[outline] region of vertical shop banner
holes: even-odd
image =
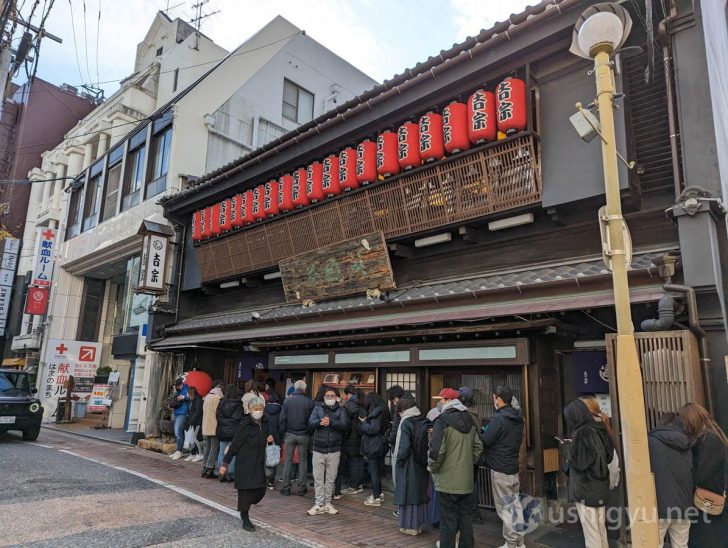
[[[46,348],[44,369],[39,391],[39,395],[45,409],[43,422],[53,422],[55,418],[58,400],[66,397],[66,390],[64,385],[72,375],[77,384],[77,388],[74,393],[81,392],[83,397],[92,391],[94,378],[100,362],[101,348],[101,343],[67,340],[48,339]]]
[[[578,351],[573,353],[574,377],[574,386],[577,393],[582,394],[609,394],[609,380],[607,368],[607,361],[606,352],[602,351]]]
[[[43,227],[40,231],[32,275],[31,285],[39,287],[49,287],[51,283],[55,261],[54,250],[56,239],[56,230],[51,228]]]
[[[166,259],[169,237],[161,234],[150,233],[144,236],[141,261],[140,275],[137,292],[144,293],[160,294],[165,292],[165,279]]]
[[[18,255],[20,248],[20,240],[13,238],[7,238],[4,242],[2,257],[0,260],[0,337],[5,334],[6,323],[9,310],[13,283],[18,260]]]
[[[28,290],[26,302],[25,313],[32,315],[45,315],[47,310],[49,291],[47,287],[34,287],[30,286]]]

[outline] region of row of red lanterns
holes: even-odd
[[[480,89],[471,94],[466,104],[454,101],[447,105],[440,114],[431,111],[422,116],[418,123],[407,121],[395,132],[387,130],[379,135],[376,142],[366,139],[355,147],[347,147],[337,155],[331,154],[322,161],[313,162],[306,169],[302,168],[198,211],[193,214],[193,241],[200,241],[241,226],[245,226],[325,199],[396,174],[468,149],[473,145],[497,140],[500,134],[508,135],[522,131],[527,128],[527,102],[525,81],[509,77],[497,86],[495,93]]]

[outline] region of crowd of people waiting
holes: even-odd
[[[366,394],[351,384],[340,393],[337,387],[322,385],[314,399],[306,395],[307,384],[298,379],[283,400],[275,390],[275,380],[247,382],[242,395],[235,385],[215,381],[204,401],[178,377],[170,403],[175,421],[176,451],[169,456],[183,459],[202,463],[202,477],[233,483],[238,491],[238,506],[244,529],[255,531],[249,515],[250,506],[260,502],[268,489],[274,489],[277,466],[283,463],[281,495],[306,495],[309,460],[312,468],[315,502],[308,512],[309,516],[339,514],[332,501],[364,492],[367,471],[371,491],[362,504],[377,507],[383,504],[382,480],[386,454],[391,454],[394,513],[403,534],[418,535],[431,526],[440,529],[440,548],[474,547],[473,522],[479,518],[475,487],[478,468],[483,463],[489,470],[493,500],[502,524],[503,548],[525,546],[524,535],[527,530],[520,501],[519,463],[524,421],[511,388],[499,386],[492,391],[495,412],[485,427],[475,409],[474,394],[470,387],[444,388],[435,398],[438,404],[423,415],[413,395],[396,385],[387,390],[388,403],[375,390]],[[718,545],[726,536],[726,520],[714,510],[725,500],[727,438],[710,414],[698,404],[688,404],[677,414],[667,414],[649,436],[651,462],[657,488],[660,546],[668,533],[673,548]],[[607,548],[606,513],[610,492],[619,482],[618,444],[607,418],[594,397],[582,397],[571,402],[563,409],[568,438],[562,440],[570,501],[575,503],[587,547]],[[713,509],[702,508],[713,519],[691,521],[686,517],[699,500]],[[194,432],[194,443],[185,445],[185,432]]]

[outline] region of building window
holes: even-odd
[[[101,206],[101,202],[103,195],[103,179],[102,174],[103,162],[100,162],[91,168],[88,181],[86,185],[85,202],[83,212],[83,222],[82,231],[87,231],[94,227],[98,224],[99,214]]]
[[[81,220],[82,206],[83,188],[81,185],[77,185],[80,187],[72,191],[70,198],[68,220],[66,235],[66,239],[70,239],[81,233]]]
[[[127,158],[122,200],[122,211],[129,209],[137,205],[141,200],[141,196],[144,179],[144,170],[146,147],[146,127],[134,136],[130,141],[130,149],[128,153]]]
[[[151,171],[150,180],[147,186],[146,194],[145,198],[147,199],[156,195],[162,192],[166,189],[166,184],[169,162],[170,147],[172,135],[172,127],[167,125],[167,128],[153,137],[151,148],[151,155],[150,159]]]
[[[283,102],[283,117],[296,123],[301,124],[311,121],[313,118],[314,95],[289,80],[284,79]]]
[[[178,84],[179,68],[174,69],[173,80],[173,92],[177,92],[176,91],[178,87]]]
[[[84,288],[80,310],[80,315],[76,340],[93,342],[98,341],[105,287],[105,280],[86,277],[84,281]]]
[[[159,47],[156,51],[156,56],[161,56],[163,52],[163,47]]]
[[[417,388],[417,373],[405,373],[397,372],[391,373],[387,372],[385,379],[385,389],[389,389],[393,386],[398,385],[402,387],[406,391],[416,394]]]
[[[120,187],[122,168],[123,147],[119,147],[111,152],[108,157],[108,165],[106,175],[106,183],[105,196],[103,202],[103,210],[101,220],[104,221],[112,217],[116,214],[118,197]]]
[[[136,293],[139,278],[141,261],[140,256],[134,256],[127,259],[126,272],[111,280],[116,284],[116,296],[114,322],[114,333],[119,334],[137,332],[142,325],[148,322],[148,309],[152,299],[151,295]]]

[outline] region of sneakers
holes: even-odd
[[[310,516],[323,515],[321,514],[327,513],[327,510],[323,507],[318,505],[314,505],[314,506],[306,512]]]
[[[405,534],[411,535],[413,536],[417,536],[422,533],[420,529],[412,529],[400,528],[399,531]]]
[[[343,493],[337,493],[339,494],[334,494],[333,497],[334,500],[339,500],[343,498],[344,497]]]
[[[203,460],[203,455],[200,454],[196,454],[191,460],[191,462],[199,462]]]
[[[393,510],[392,515],[395,517],[399,517],[400,514],[398,509],[394,509],[396,510]]]
[[[325,512],[330,515],[334,515],[338,514],[338,510],[333,507],[333,505],[329,504],[324,507]]]
[[[342,490],[341,493],[343,495],[350,495],[362,493],[364,489],[363,489],[362,485],[358,487],[348,487]]]
[[[180,451],[176,451],[170,455],[170,458],[173,460],[178,460],[183,457],[183,453]]]
[[[370,506],[376,506],[378,507],[382,505],[382,501],[381,497],[376,499],[372,496],[370,495],[364,502],[365,505]]]
[[[183,460],[186,462],[191,462],[196,457],[193,455],[189,455]]]
[[[291,492],[290,487],[287,488],[285,487],[280,490],[280,494],[284,496],[290,496]]]

